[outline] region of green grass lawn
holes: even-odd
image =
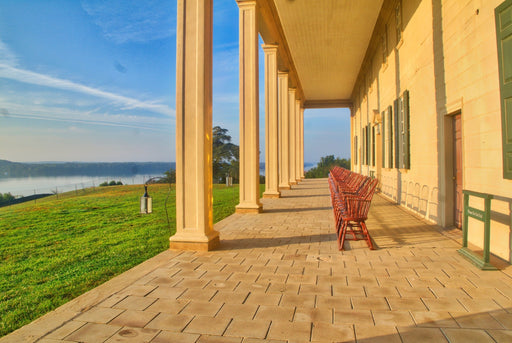
[[[149,193],[153,198],[153,213],[148,215],[139,214],[139,202],[144,189],[141,185],[105,187],[61,194],[58,199],[54,196],[0,209],[0,336],[5,335],[119,274],[167,249],[169,245],[169,238],[175,231],[175,191],[167,185],[149,185]],[[227,188],[222,185],[214,185],[214,223],[231,214],[239,201],[238,186]],[[168,227],[164,203],[169,192],[167,206],[170,224]]]

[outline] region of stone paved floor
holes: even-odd
[[[511,268],[506,265],[500,271],[482,272],[457,254],[459,232],[442,231],[378,196],[374,198],[367,224],[379,249],[370,252],[363,241],[348,242],[344,253],[337,250],[327,182],[323,180],[306,180],[292,190],[283,192],[283,199],[264,199],[265,213],[259,215],[241,214],[234,215],[217,224],[215,228],[221,232],[221,249],[213,252],[195,252],[167,251],[93,290],[0,340],[2,342],[153,342],[378,342],[512,342],[512,289]]]

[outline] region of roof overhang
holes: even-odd
[[[384,0],[320,0],[310,1],[288,0],[258,0],[260,13],[259,28],[260,34],[265,44],[279,44],[279,69],[290,73],[290,87],[298,88],[298,96],[306,108],[351,107],[351,95]]]

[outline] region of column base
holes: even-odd
[[[297,178],[297,183],[299,183],[303,180],[301,178]]]
[[[220,242],[219,232],[213,231],[207,236],[201,236],[182,234],[180,235],[176,234],[170,238],[170,249],[179,250],[202,251],[208,251],[213,250],[219,246]]]
[[[297,181],[290,181],[290,183],[289,181],[290,185],[296,185],[297,183]]]
[[[291,188],[292,187],[288,185],[286,186],[279,186],[279,191],[284,190],[290,190]]]
[[[244,204],[240,204],[235,207],[235,213],[242,214],[255,214],[262,213],[262,205],[260,204],[254,205]]]
[[[264,192],[263,194],[263,198],[280,198],[281,195],[280,192]]]

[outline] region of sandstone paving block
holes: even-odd
[[[176,287],[185,288],[185,289],[192,288],[203,288],[210,282],[209,280],[201,279],[183,279],[178,284],[177,282]]]
[[[146,312],[142,311],[127,310],[109,322],[109,324],[122,326],[135,327],[144,327],[148,323],[154,318],[156,317],[157,313]]]
[[[334,309],[334,324],[354,324],[366,326],[373,326],[374,322],[372,314],[370,310],[342,310]]]
[[[429,287],[430,289],[434,294],[437,298],[449,298],[466,299],[470,299],[470,296],[460,287],[454,288],[452,288],[437,286],[435,287]]]
[[[125,310],[121,309],[106,308],[98,307],[93,307],[76,318],[76,320],[85,322],[100,323],[107,323],[122,313]]]
[[[154,303],[144,310],[144,312],[159,313],[161,312],[169,314],[176,314],[180,313],[185,306],[189,304],[190,300],[186,299],[171,299],[163,298],[161,299],[157,299]]]
[[[299,290],[300,284],[288,283],[271,283],[268,289],[267,288],[267,293],[294,294],[298,294]]]
[[[243,337],[258,338],[262,339],[266,337],[271,321],[269,320],[242,320],[234,318],[229,325],[224,335],[227,336]]]
[[[295,307],[271,306],[261,305],[258,309],[254,318],[257,319],[261,319],[280,320],[291,321],[293,317],[295,311]]]
[[[101,307],[111,307],[118,303],[127,297],[127,295],[126,295],[113,294],[96,306]]]
[[[123,300],[115,305],[114,304],[114,308],[118,309],[137,310],[143,310],[147,308],[158,299],[155,298],[135,296],[128,296]]]
[[[201,335],[197,341],[197,343],[240,343],[242,342],[242,338],[238,337],[231,337],[212,335]]]
[[[437,311],[460,312],[467,312],[465,308],[462,305],[457,299],[449,298],[429,299],[431,298],[422,298],[422,300],[430,311]]]
[[[333,296],[325,295],[327,296],[319,295],[316,298],[316,306],[314,307],[321,308],[326,308],[347,309],[351,309],[352,305],[351,300],[349,296]]]
[[[441,330],[437,328],[428,328],[406,327],[397,327],[398,330],[403,343],[439,343],[448,342],[444,336]]]
[[[161,330],[139,328],[129,327],[123,327],[122,329],[116,332],[113,336],[108,339],[105,343],[124,342],[140,343],[141,342],[150,342]]]
[[[484,330],[470,329],[443,328],[442,330],[448,339],[450,343],[469,343],[467,342],[476,343],[495,343],[491,336]]]
[[[215,317],[203,316],[196,316],[187,326],[184,330],[184,332],[201,334],[212,335],[222,335],[232,319]]]
[[[103,342],[112,336],[122,328],[120,326],[92,323],[88,323],[65,338],[67,340],[80,342],[91,343]]]
[[[470,328],[493,329],[504,329],[504,327],[493,317],[489,314],[484,312],[482,313],[457,313],[451,312],[452,316],[459,325],[460,327],[465,328]]]
[[[241,273],[243,272],[234,272],[236,273],[232,273],[228,280],[233,281],[241,281],[245,282],[252,283],[256,281],[260,274],[259,273],[247,272]]]
[[[507,329],[512,330],[512,314],[509,313],[504,310],[500,310],[498,311],[493,311],[489,312],[490,315],[499,322],[503,327]]]
[[[356,341],[359,343],[401,343],[402,341],[397,330],[395,326],[377,326],[361,325],[355,324],[355,331]]]
[[[269,293],[268,294],[262,293],[250,293],[245,302],[245,304],[252,304],[267,305],[271,306],[274,305],[278,305],[280,301],[282,296],[281,294]]]
[[[222,306],[222,303],[210,302],[195,301],[191,301],[179,314],[191,315],[208,316],[212,317],[215,316]]]
[[[237,281],[229,281],[213,280],[203,289],[208,290],[213,289],[221,291],[232,291],[238,286],[239,282]]]
[[[459,297],[459,302],[470,312],[484,312],[500,310],[502,309],[502,307],[492,299],[460,299]]]
[[[374,319],[375,325],[379,326],[411,326],[415,324],[409,312],[407,311],[384,311],[372,310],[373,317]]]
[[[198,339],[200,335],[198,334],[183,333],[179,332],[164,331],[160,331],[160,332],[152,341],[151,339],[151,343],[168,343],[172,342],[187,343],[195,343]]]
[[[498,343],[507,343],[512,342],[512,330],[487,330],[487,333]]]
[[[420,311],[426,311],[427,309],[423,302],[418,298],[409,298],[389,297],[385,297],[392,311],[393,310],[397,310]]]
[[[384,297],[351,297],[352,307],[357,310],[390,310],[388,303]]]
[[[311,323],[299,322],[293,322],[278,320],[274,321],[273,320],[268,333],[267,338],[272,339],[302,340],[307,341],[311,338]]]
[[[286,282],[288,284],[316,284],[317,280],[317,276],[316,275],[312,275],[296,274],[292,273],[290,274],[289,274],[287,279]]]
[[[397,291],[396,287],[389,287],[383,286],[379,287],[373,286],[364,286],[365,292],[368,297],[398,297],[399,295],[398,291]]]
[[[243,341],[243,343],[287,343],[287,341],[285,340],[272,340],[262,339],[248,338],[244,338]]]
[[[262,281],[260,282],[248,282],[240,281],[238,285],[235,289],[235,292],[244,292],[259,293],[263,293],[267,292],[268,288],[270,287],[270,283]]]
[[[316,299],[314,295],[307,295],[287,294],[283,294],[280,301],[279,306],[292,307],[311,307],[311,308],[315,306],[315,299]]]
[[[62,339],[87,324],[85,322],[77,321],[70,321],[65,324],[61,327],[52,332],[47,335],[46,334],[46,338],[57,339]]]
[[[314,323],[318,322],[329,323],[333,323],[333,310],[329,308],[301,308],[297,307],[292,321],[308,322],[312,322]]]
[[[363,286],[347,286],[334,284],[332,287],[333,293],[332,291],[332,295],[337,296],[347,296],[364,297],[367,295],[366,294]]]
[[[312,328],[312,335],[311,342],[346,342],[354,340],[354,330],[353,325],[335,325],[328,323],[313,323]]]
[[[185,315],[177,314],[179,315],[172,314],[160,313],[150,322],[146,326],[146,328],[158,329],[163,330],[178,332],[182,331],[191,321],[194,317],[189,315]]]
[[[263,273],[259,275],[258,282],[277,283],[283,283],[285,282],[287,278],[287,274],[277,274]]]
[[[160,298],[175,299],[177,298],[184,293],[187,289],[183,287],[177,287],[167,286],[163,285],[165,286],[159,286],[153,290],[149,295],[148,293],[148,297],[155,298]]]
[[[117,293],[117,294],[122,295],[128,295],[145,296],[154,290],[154,289],[158,287],[154,285],[139,285],[135,284],[137,285],[132,285],[128,287]]]
[[[184,299],[198,301],[202,301],[206,302],[208,301],[216,294],[217,290],[213,289],[205,290],[201,289],[189,288],[184,293],[180,295],[178,299]]]
[[[435,298],[435,296],[429,288],[421,286],[422,287],[403,287],[397,286],[397,289],[399,293],[402,298]]]
[[[411,313],[417,326],[426,327],[437,327],[441,328],[442,327],[455,328],[459,327],[458,323],[457,323],[449,312],[424,311],[411,311]]]
[[[200,277],[203,279],[208,280],[221,281],[225,281],[229,279],[233,273],[228,271],[208,271]]]
[[[246,300],[249,294],[250,293],[246,291],[244,292],[234,292],[222,291],[218,291],[210,301],[212,302],[219,303],[230,303],[235,304],[233,303],[242,304]]]
[[[221,308],[219,312],[214,317],[221,318],[226,318],[230,319],[233,318],[237,318],[241,320],[249,320],[253,319],[258,309],[258,305],[244,304],[224,304]]]

